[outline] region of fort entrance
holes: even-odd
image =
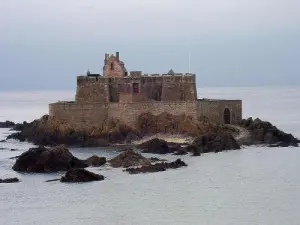
[[[231,114],[229,109],[227,107],[224,111],[224,115],[223,113],[224,117],[224,123],[226,124],[230,124],[231,122],[231,115],[229,114]]]

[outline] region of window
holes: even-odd
[[[139,83],[133,83],[133,93],[139,93]]]
[[[110,69],[113,70],[114,70],[114,65],[113,61],[110,65]]]

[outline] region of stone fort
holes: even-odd
[[[103,70],[103,75],[97,74],[92,74],[89,72],[85,75],[77,77],[77,89],[75,99],[73,102],[60,101],[49,105],[49,116],[66,122],[71,125],[76,129],[85,130],[101,124],[110,119],[117,119],[123,123],[128,125],[134,128],[137,117],[143,113],[149,113],[156,115],[166,112],[173,115],[180,115],[184,114],[191,117],[196,120],[205,117],[218,124],[237,124],[242,118],[242,100],[229,100],[197,99],[196,76],[192,73],[176,73],[172,70],[165,74],[143,74],[142,71],[127,71],[124,62],[120,60],[119,51],[114,54],[105,54]]]

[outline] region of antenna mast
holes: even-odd
[[[189,50],[188,61],[188,73],[190,73],[190,66],[191,62],[190,64],[191,54]]]

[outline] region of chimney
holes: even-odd
[[[119,52],[116,52],[116,57],[119,62]]]
[[[109,55],[110,54],[105,53],[105,62],[107,62]]]

